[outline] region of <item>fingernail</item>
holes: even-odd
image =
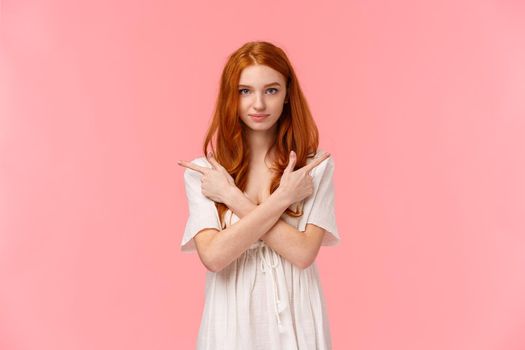
[[[180,166],[181,162],[180,159],[179,161],[178,159],[177,164],[179,164]]]

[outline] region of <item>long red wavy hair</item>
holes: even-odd
[[[271,167],[276,173],[271,182],[270,194],[278,188],[282,174],[288,163],[290,151],[294,150],[297,157],[295,169],[300,168],[307,164],[307,158],[312,157],[316,154],[320,135],[289,59],[283,50],[271,43],[264,41],[247,42],[229,56],[222,73],[219,92],[212,120],[203,145],[205,158],[210,144],[215,158],[233,177],[238,188],[242,191],[246,190],[250,151],[245,135],[245,126],[238,115],[239,97],[239,89],[238,85],[242,69],[252,65],[266,65],[281,73],[286,79],[286,88],[289,102],[283,106],[283,111],[277,123],[277,131],[275,141],[271,148],[275,151],[276,160]],[[222,203],[215,203],[224,229],[224,215],[228,208]],[[303,215],[302,206],[298,206],[299,210],[293,211],[289,208],[284,212],[289,215],[296,217]]]

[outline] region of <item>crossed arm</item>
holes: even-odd
[[[263,241],[280,255],[293,264],[303,269],[309,267],[315,260],[320,248],[325,231],[324,229],[313,224],[307,224],[306,229],[304,233],[294,227],[280,218],[275,225],[261,237]],[[253,203],[249,198],[236,187],[233,187],[226,199],[224,204],[240,218],[246,215],[256,208],[257,204]]]

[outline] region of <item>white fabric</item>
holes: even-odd
[[[189,211],[189,217],[186,224],[180,249],[184,252],[191,252],[196,251],[193,238],[197,233],[206,228],[212,228],[221,229],[220,222],[215,202],[203,195],[201,191],[201,173],[188,168],[185,168],[184,175],[185,190],[187,198]],[[212,168],[212,166],[205,157],[199,157],[190,162],[204,167]]]
[[[228,266],[219,272],[206,271],[205,300],[197,342],[197,350],[273,350],[310,349],[323,350],[332,349],[328,317],[316,262],[305,269],[298,268],[279,255],[260,239]],[[305,231],[307,223],[311,223],[326,229],[321,245],[327,246],[336,245],[340,242],[335,215],[335,193],[332,179],[335,168],[333,158],[329,157],[311,171],[314,181],[314,193],[303,202],[303,216],[296,218],[283,214],[280,218],[301,231]],[[204,228],[212,228],[221,229],[218,215],[214,202],[203,195],[200,188],[201,173],[186,168],[184,175],[186,192],[189,206],[189,216],[181,244],[181,251],[195,251],[193,237]],[[226,225],[231,226],[240,219],[229,209],[226,213]],[[205,157],[198,157],[191,162],[203,166],[212,167]],[[316,157],[325,152],[319,149]]]

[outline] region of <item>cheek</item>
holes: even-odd
[[[276,102],[272,104],[272,110],[277,113],[278,112],[282,112],[284,106],[282,101],[274,101]]]
[[[238,108],[240,113],[244,113],[247,109],[247,105],[248,105],[247,101],[244,99],[240,99],[238,104]]]

